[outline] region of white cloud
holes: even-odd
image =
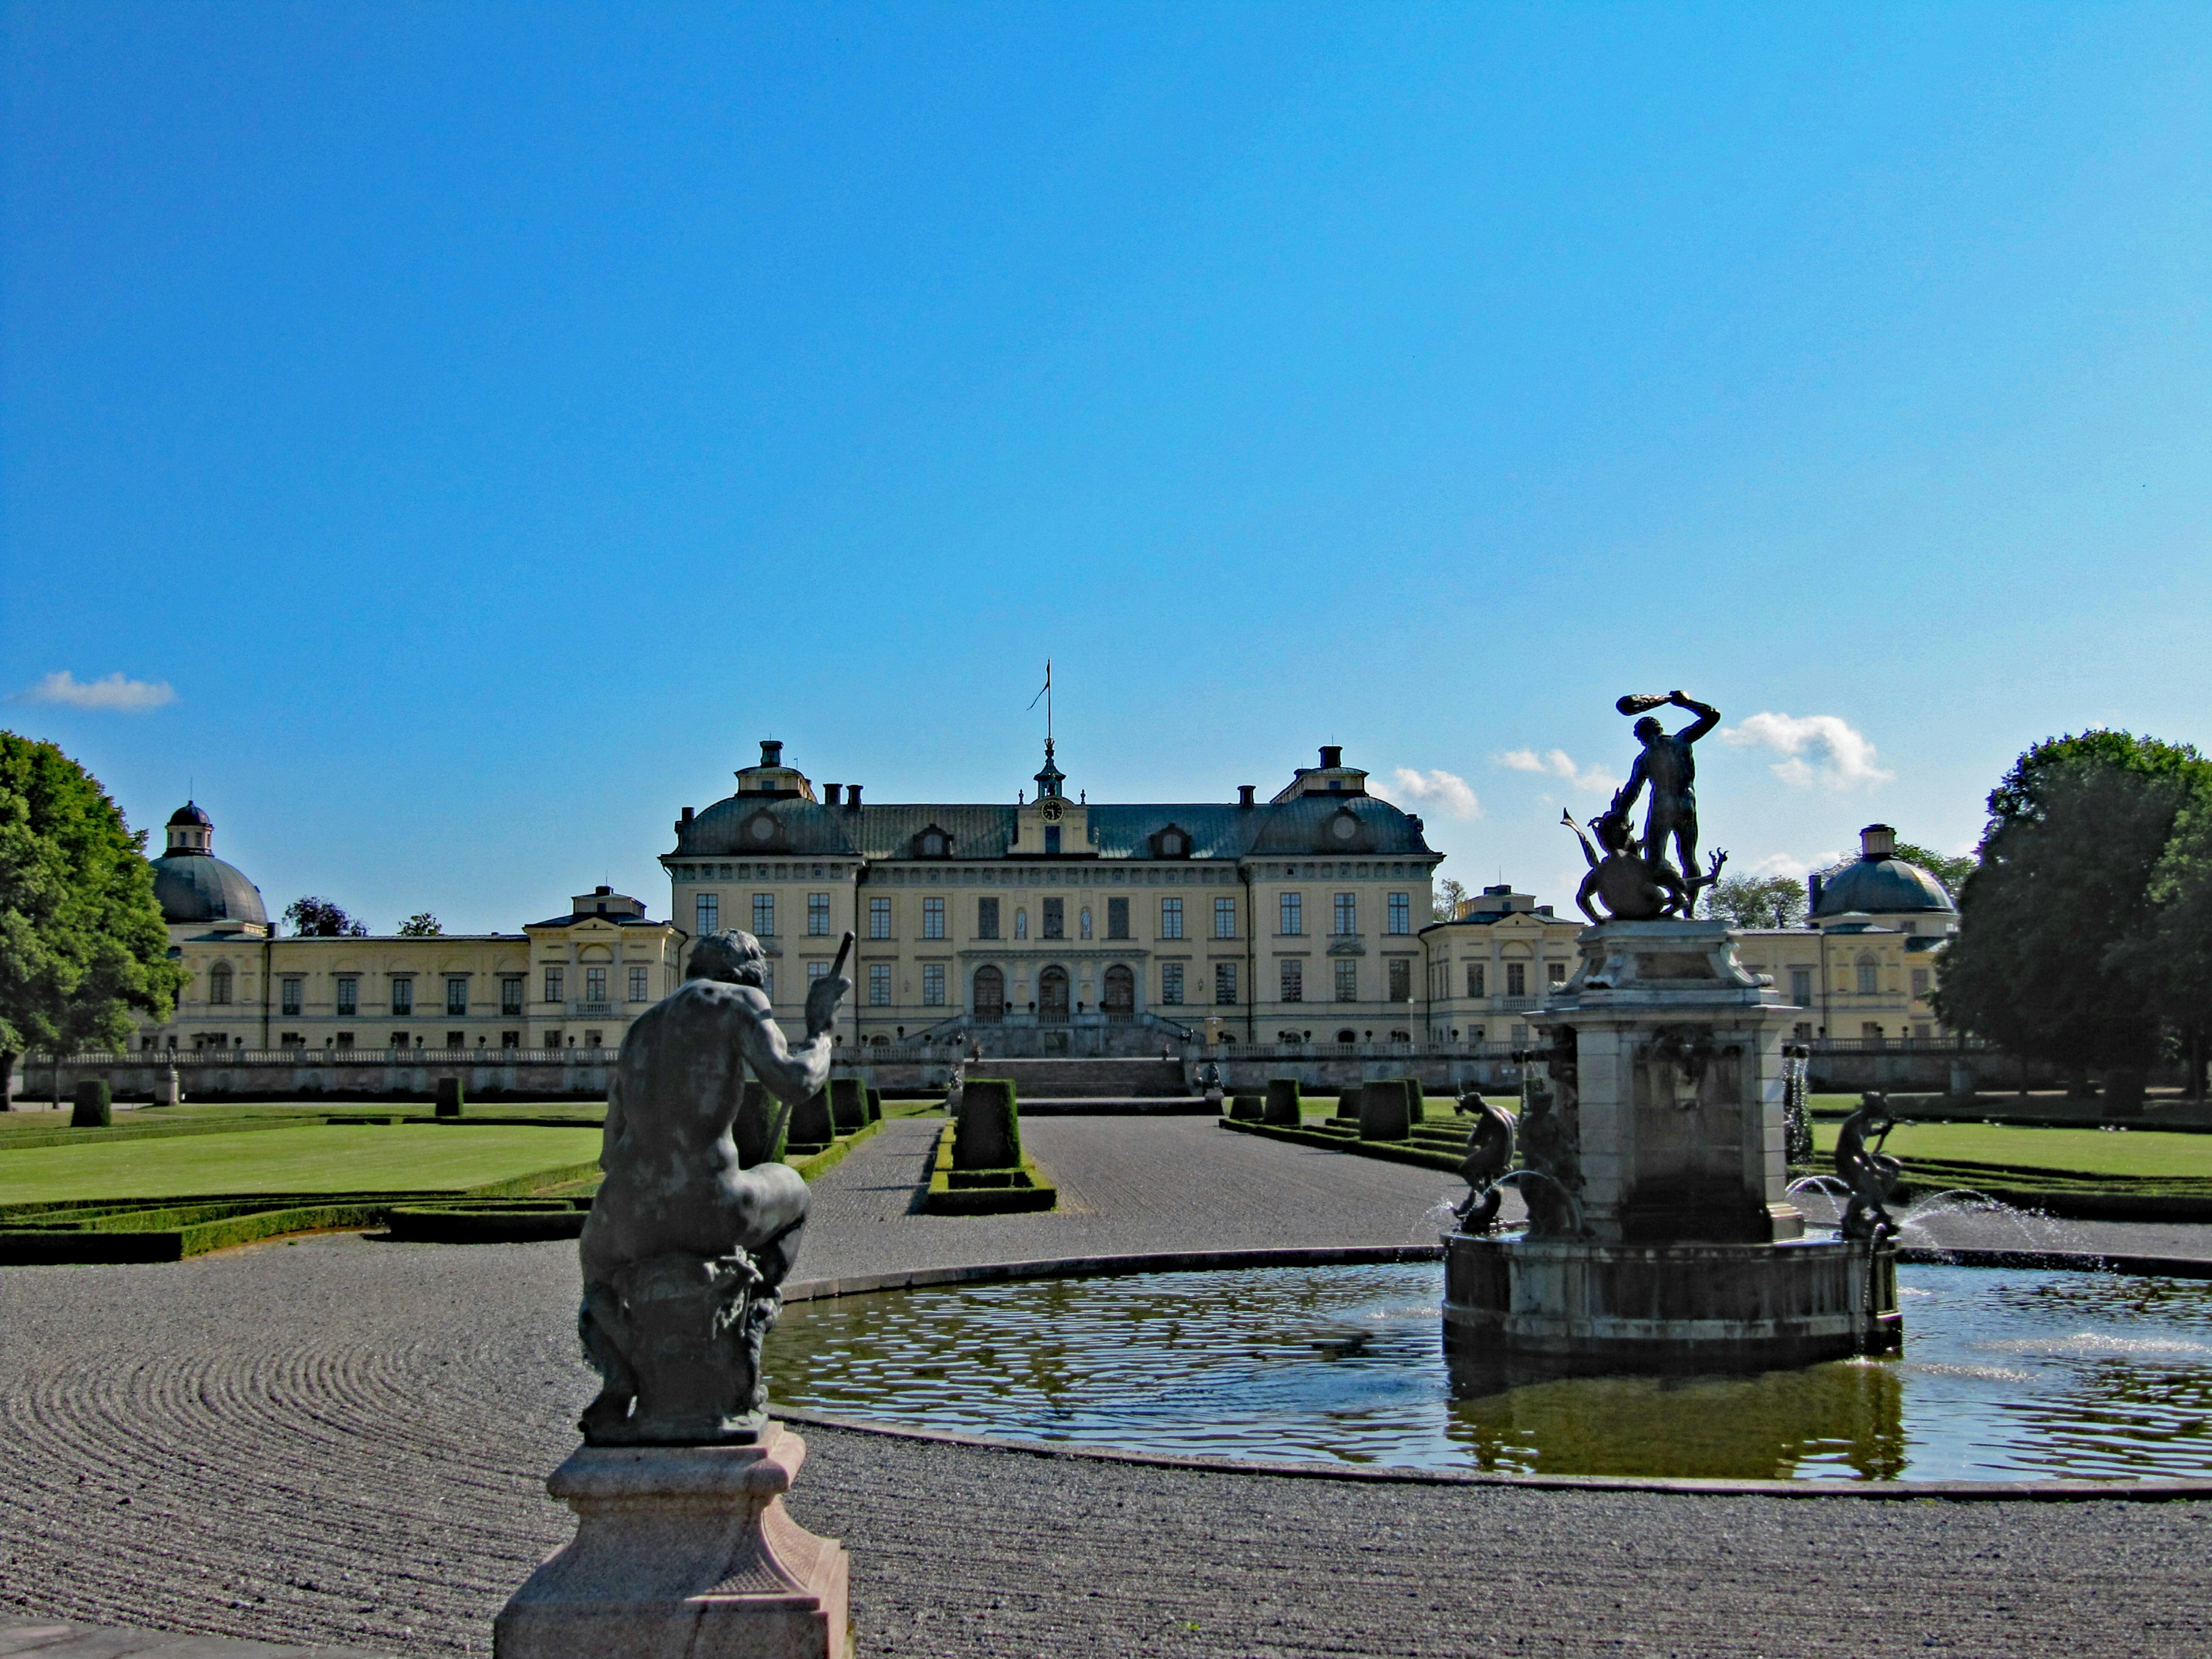
[[[1476,795],[1461,776],[1437,769],[1424,772],[1401,766],[1392,773],[1393,792],[1415,801],[1431,802],[1449,817],[1464,819],[1480,818],[1483,811]]]
[[[1802,881],[1814,871],[1828,868],[1840,861],[1843,856],[1840,852],[1830,851],[1814,854],[1809,860],[1802,860],[1787,854],[1771,854],[1750,864],[1737,873],[1759,878],[1779,876]]]
[[[152,682],[130,679],[118,671],[102,679],[78,682],[68,670],[50,673],[34,685],[16,694],[16,700],[60,704],[80,708],[139,713],[174,702],[176,695],[168,682]]]
[[[1594,794],[1609,793],[1618,787],[1622,780],[1610,775],[1600,765],[1580,767],[1565,751],[1554,748],[1540,757],[1534,750],[1524,748],[1501,753],[1494,757],[1497,763],[1514,770],[1559,777],[1580,792]]]
[[[1771,769],[1776,776],[1794,787],[1808,787],[1816,781],[1831,789],[1886,783],[1894,779],[1894,773],[1878,766],[1875,745],[1841,718],[1828,714],[1801,717],[1763,711],[1747,717],[1737,726],[1722,730],[1718,736],[1736,747],[1763,747],[1785,757]]]

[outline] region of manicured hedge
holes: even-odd
[[[1340,1090],[1337,1108],[1333,1116],[1337,1120],[1356,1124],[1359,1121],[1364,1091],[1358,1085]]]
[[[823,1150],[836,1139],[836,1129],[832,1112],[829,1089],[824,1087],[792,1108],[787,1131],[788,1152],[796,1153],[803,1148],[809,1152]]]
[[[868,1121],[865,1086],[860,1079],[848,1077],[833,1079],[829,1085],[832,1120],[836,1132],[840,1134],[849,1133],[866,1127]]]
[[[1265,1115],[1265,1096],[1250,1093],[1239,1093],[1231,1097],[1226,1109],[1226,1115],[1236,1121],[1262,1121]]]
[[[1022,1162],[1016,1085],[1008,1079],[969,1079],[965,1085],[958,1120],[953,1127],[952,1166],[963,1170],[1018,1168]]]
[[[1271,1079],[1267,1085],[1261,1121],[1271,1123],[1294,1126],[1300,1121],[1300,1084],[1297,1079]]]
[[[963,1169],[957,1165],[955,1148],[960,1126],[951,1122],[939,1133],[924,1207],[932,1214],[977,1215],[1049,1211],[1056,1207],[1057,1193],[1042,1170],[1031,1160],[1024,1157],[1018,1166],[983,1170]]]
[[[456,1077],[442,1077],[436,1083],[434,1115],[442,1118],[453,1118],[461,1116],[465,1103],[465,1091],[462,1079]]]
[[[1410,1101],[1405,1079],[1370,1080],[1363,1085],[1360,1107],[1359,1133],[1362,1140],[1403,1142],[1410,1139]]]
[[[76,1084],[70,1127],[74,1128],[107,1127],[112,1125],[111,1085],[105,1079],[85,1079]]]

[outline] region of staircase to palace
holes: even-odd
[[[969,1075],[1014,1081],[1020,1109],[1024,1114],[1059,1115],[1114,1113],[1203,1113],[1209,1109],[1203,1098],[1193,1097],[1186,1083],[1181,1060],[1154,1058],[1002,1058],[988,1056],[969,1065]]]

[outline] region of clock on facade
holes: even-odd
[[[1046,823],[1056,823],[1062,817],[1062,806],[1056,801],[1048,801],[1042,807],[1042,817]]]

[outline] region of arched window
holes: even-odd
[[[986,965],[975,970],[973,981],[972,1016],[977,1022],[995,1024],[1002,1021],[1005,1011],[1005,987],[1003,975],[998,968]]]
[[[1102,1009],[1109,1017],[1129,1017],[1134,1012],[1134,978],[1132,970],[1124,964],[1114,964],[1107,969],[1103,976]]]
[[[1358,1033],[1350,1028],[1339,1030],[1335,1035],[1335,1041],[1340,1044],[1356,1044],[1358,1040]]]
[[[1054,965],[1044,969],[1038,977],[1038,1017],[1041,1024],[1066,1024],[1069,1018],[1070,1004],[1068,975],[1063,968]]]
[[[233,1000],[233,970],[227,963],[217,963],[211,969],[209,978],[209,1001],[215,1005],[229,1005]]]

